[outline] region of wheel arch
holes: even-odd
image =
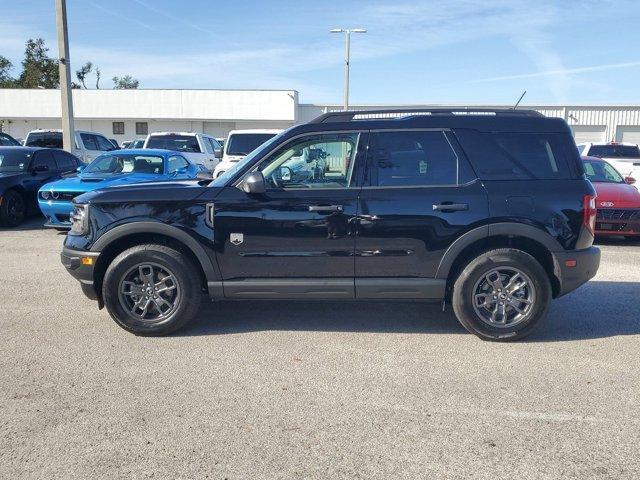
[[[435,278],[446,279],[447,283],[446,296],[450,300],[451,291],[457,277],[471,260],[484,252],[497,248],[515,248],[523,251],[534,257],[544,268],[550,279],[554,298],[559,295],[561,287],[560,282],[559,267],[555,258],[553,252],[563,250],[560,244],[550,235],[539,228],[524,224],[512,223],[501,223],[482,226],[472,230],[460,237],[449,247],[440,263]]]
[[[105,272],[112,260],[123,251],[133,246],[141,244],[151,244],[155,243],[171,247],[188,256],[198,269],[202,285],[205,290],[208,282],[219,280],[220,276],[216,266],[204,249],[192,236],[176,227],[156,222],[136,222],[116,227],[103,235],[92,245],[91,250],[100,253],[94,269],[94,288],[99,297]]]

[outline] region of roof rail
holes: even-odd
[[[421,108],[413,109],[388,109],[366,110],[342,111],[331,112],[321,115],[314,119],[308,123],[322,123],[345,122],[357,120],[399,119],[424,115],[479,115],[496,116],[511,115],[537,117],[544,117],[544,115],[534,110],[517,109],[490,109],[459,107],[455,108],[441,108],[425,109]]]

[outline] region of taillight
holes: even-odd
[[[597,211],[596,206],[596,196],[586,195],[583,199],[583,224],[589,231],[594,236],[595,228]]]

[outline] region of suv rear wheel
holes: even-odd
[[[546,317],[551,298],[551,286],[547,273],[537,260],[527,253],[516,249],[498,249],[484,253],[470,262],[455,281],[452,298],[453,308],[458,319],[467,330],[485,340],[510,341],[521,339],[533,331],[540,321]]]
[[[122,328],[139,335],[165,335],[176,331],[186,325],[198,311],[202,295],[197,270],[188,257],[180,252],[166,246],[149,244],[135,246],[119,254],[108,267],[104,278],[102,290],[104,303],[111,316]]]

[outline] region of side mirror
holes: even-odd
[[[76,168],[76,172],[80,173],[81,172],[85,169],[86,165],[81,165]]]
[[[49,171],[49,167],[46,165],[37,165],[33,168],[33,172],[36,173],[47,172]]]
[[[246,175],[242,184],[242,188],[245,193],[252,194],[262,194],[266,192],[266,185],[264,177],[261,172],[252,172]]]
[[[632,185],[636,183],[636,179],[632,177],[628,176],[629,177],[625,177],[624,180],[626,184]]]
[[[224,156],[223,155],[222,149],[215,149],[214,152],[214,157],[218,159],[220,159]]]
[[[178,168],[173,172],[171,173],[174,175],[181,175],[187,173],[187,168],[183,167],[179,168]]]

